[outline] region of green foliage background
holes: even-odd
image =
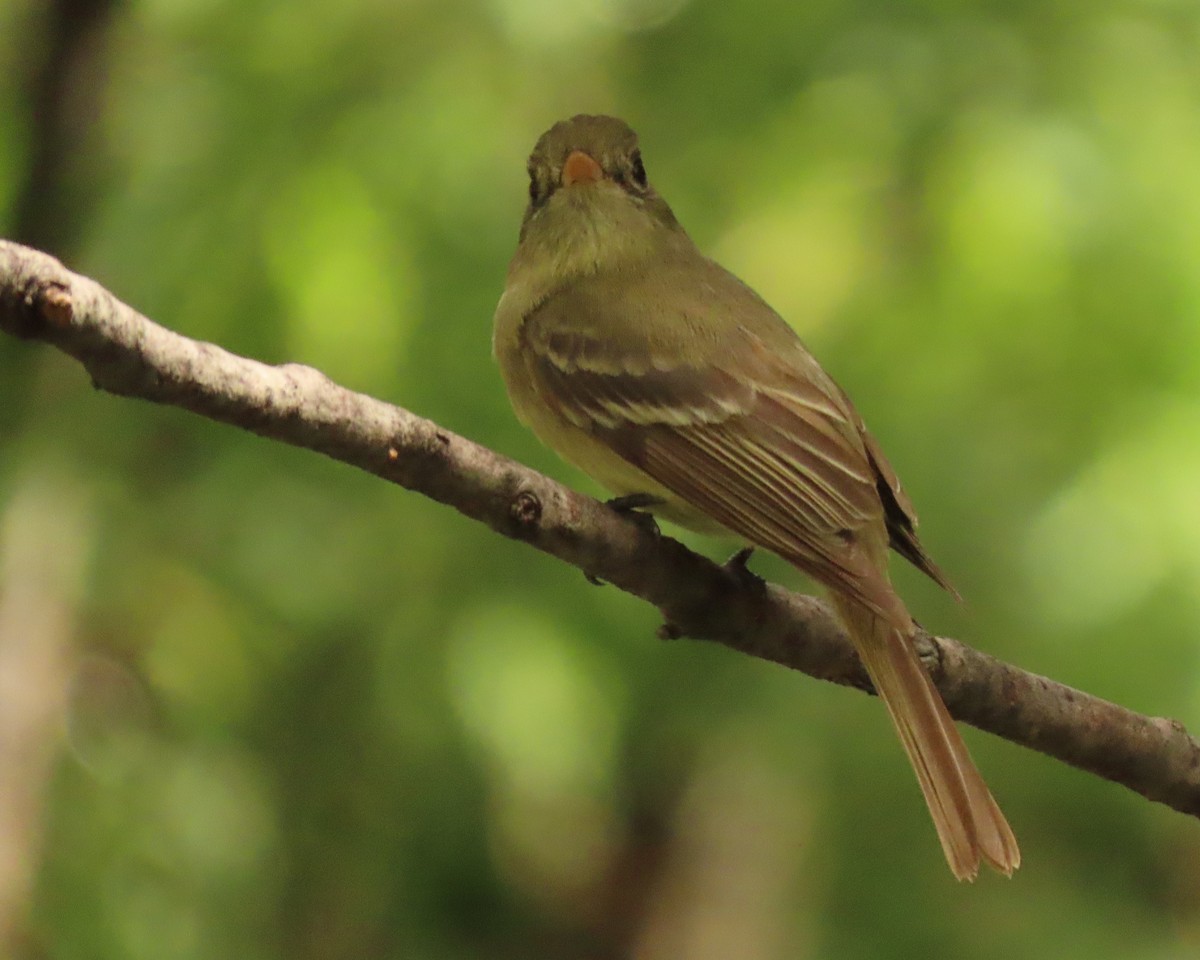
[[[897,565],[896,576],[921,622],[1029,668],[1149,713],[1200,723],[1200,10],[1187,0],[897,0],[891,3],[550,0],[140,0],[119,5],[71,87],[82,112],[67,151],[51,251],[169,328],[269,362],[300,361],[590,490],[514,422],[490,358],[490,320],[524,203],[526,152],[546,125],[573,112],[617,112],[640,130],[649,173],[699,243],[775,303],[854,398],[914,495],[928,546],[970,601],[961,609]],[[653,610],[424,500],[333,463],[177,412],[97,394],[77,367],[42,346],[0,342],[0,507],[62,500],[82,563],[66,724],[43,812],[45,833],[20,956],[60,958],[569,958],[1188,957],[1200,951],[1200,833],[1193,821],[1040,756],[968,730],[973,749],[1023,844],[1019,876],[958,886],[947,872],[912,778],[877,702],[705,644],[655,642]],[[0,5],[0,235],[12,236],[31,162],[28,67],[42,45],[43,0]],[[760,556],[758,570],[792,584],[793,573]]]

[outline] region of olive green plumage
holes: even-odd
[[[749,543],[773,551],[829,588],[917,774],[951,869],[961,880],[975,877],[981,860],[1009,875],[1020,863],[1016,841],[973,763],[936,689],[912,648],[913,621],[887,578],[886,554],[889,544],[945,588],[953,589],[917,540],[915,513],[889,464],[842,389],[825,373],[791,329],[753,290],[700,252],[647,180],[634,132],[614,117],[581,116],[556,124],[540,138],[529,160],[530,201],[495,319],[494,348],[514,409],[544,442],[618,495],[650,494],[662,502],[655,512],[689,527],[724,530]]]

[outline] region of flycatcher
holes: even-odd
[[[950,867],[958,879],[974,879],[981,860],[1008,876],[1020,865],[1019,847],[913,647],[914,622],[890,582],[886,564],[889,545],[946,589],[953,589],[917,539],[915,511],[887,460],[849,400],[775,311],[738,278],[702,255],[648,180],[635,133],[618,118],[583,115],[558,123],[540,137],[529,159],[529,203],[495,317],[494,348],[515,412],[545,443],[619,496],[643,495],[663,517],[695,529],[723,529],[750,544],[772,551],[827,587],[912,763]]]

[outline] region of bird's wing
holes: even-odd
[[[623,277],[619,297],[604,283],[576,284],[570,294],[551,298],[526,320],[522,350],[540,398],[564,420],[592,435],[690,505],[746,540],[777,553],[828,586],[847,594],[891,620],[896,598],[863,546],[863,538],[884,538],[885,510],[877,488],[879,479],[851,406],[790,331],[748,288],[739,286],[744,303],[715,299],[728,283],[665,298],[637,290],[636,278]],[[723,325],[717,334],[702,319],[721,310],[769,312],[753,324]],[[675,313],[665,327],[661,315],[650,328],[638,322],[637,311],[649,308]],[[638,330],[676,331],[680,345],[647,341]],[[604,323],[579,323],[580,316],[602,316]]]
[[[860,419],[859,424],[865,447],[878,479],[878,490],[884,506],[890,546],[897,552],[957,599],[961,597],[946,575],[925,550],[916,533],[918,519],[911,501],[875,438],[868,432]]]

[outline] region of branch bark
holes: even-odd
[[[92,280],[68,271],[50,255],[0,240],[0,330],[49,343],[80,361],[100,390],[174,406],[345,462],[447,505],[507,537],[529,544],[658,607],[674,635],[707,640],[840,684],[871,690],[844,629],[824,601],[770,584],[757,587],[670,538],[653,534],[594,500],[410,412],[338,386],[315,369],[293,364],[270,366],[173,333],[138,314]],[[953,640],[920,632],[917,644],[952,714],[960,720],[1110,780],[1191,816],[1200,816],[1200,745],[1178,721],[1143,715],[998,660]]]

